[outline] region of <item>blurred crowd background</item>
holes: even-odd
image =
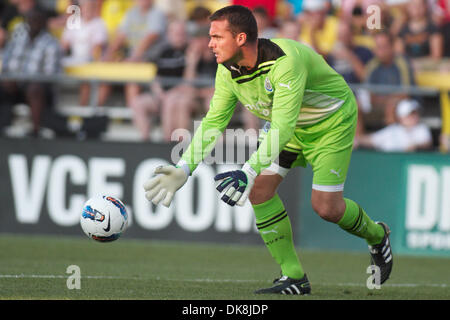
[[[450,74],[450,0],[236,0],[232,1],[216,0],[3,0],[0,4],[0,46],[1,66],[0,89],[0,129],[2,135],[15,138],[28,137],[43,139],[62,137],[168,142],[184,138],[173,134],[176,129],[194,130],[193,123],[207,112],[214,89],[214,77],[217,66],[208,46],[209,15],[217,9],[230,4],[242,4],[252,9],[256,17],[261,38],[288,38],[310,45],[350,84],[356,95],[360,109],[355,148],[368,148],[384,151],[398,151],[435,150],[443,144],[441,110],[443,104],[438,92],[418,84],[417,77],[422,73]],[[240,105],[231,125],[257,131],[264,124]],[[157,73],[142,81],[132,81],[133,73],[149,65],[154,66]],[[70,73],[80,66],[91,68],[82,79]],[[111,82],[96,76],[106,70],[110,73]]]

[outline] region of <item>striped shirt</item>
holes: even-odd
[[[62,52],[58,40],[45,30],[41,31],[34,39],[30,38],[27,25],[22,22],[15,30],[6,46],[3,57],[2,68],[2,73],[26,75],[52,75],[61,72],[61,62]]]
[[[392,63],[388,65],[383,64],[376,58],[374,58],[368,62],[367,69],[367,78],[366,82],[371,84],[394,85],[404,85],[406,86],[415,84],[413,70],[408,60],[402,56],[398,56],[394,58]]]

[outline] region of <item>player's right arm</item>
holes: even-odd
[[[218,139],[226,128],[234,112],[237,101],[237,98],[232,89],[231,77],[230,73],[223,65],[219,65],[216,75],[215,84],[215,91],[210,103],[210,108],[206,115],[203,119],[199,127],[196,131],[188,149],[184,152],[178,165],[187,165],[191,174],[195,170],[198,165],[212,150]]]
[[[211,152],[217,141],[227,126],[234,112],[237,100],[237,98],[232,90],[230,80],[231,77],[227,69],[220,64],[216,73],[215,86],[215,92],[210,104],[210,109],[204,117],[191,142],[187,149],[176,166],[172,166],[158,167],[154,172],[159,175],[150,179],[143,185],[146,192],[146,198],[156,204],[162,201],[163,205],[169,207],[176,191],[184,185],[188,178],[197,167],[200,162]]]

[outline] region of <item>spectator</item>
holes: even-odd
[[[365,79],[365,66],[373,57],[372,52],[366,47],[355,45],[353,41],[353,36],[350,24],[345,21],[341,21],[338,26],[338,39],[332,51],[327,57],[328,62],[337,72],[343,76],[347,83],[362,83]]]
[[[406,8],[408,4],[409,0],[385,0],[382,7],[386,10],[381,13],[385,15],[389,18],[388,20],[390,24],[388,29],[393,36],[398,37],[400,31],[403,27],[407,20]],[[433,1],[435,0],[430,0]]]
[[[391,152],[413,152],[413,151],[429,149],[432,147],[432,137],[430,129],[424,124],[420,123],[419,104],[416,100],[401,100],[396,109],[397,123],[391,124],[384,128],[368,135],[361,136],[355,140],[355,146],[359,146],[369,148],[373,148],[380,151]]]
[[[390,33],[394,21],[385,0],[346,0],[342,2],[341,11],[341,20],[350,22],[354,39],[353,40],[356,45],[364,46],[373,49],[374,45],[373,34],[381,30],[389,31]],[[370,8],[376,5],[377,11],[367,10]],[[375,22],[380,22],[379,26],[370,24]],[[373,16],[379,13],[380,17]],[[369,22],[370,27],[367,26]]]
[[[442,57],[443,53],[443,38],[437,27],[431,19],[426,1],[427,0],[411,0],[407,5],[407,10],[408,18],[406,23],[399,33],[396,45],[398,53],[406,55],[411,58],[415,67],[420,68],[420,65],[416,59],[423,58],[432,59],[436,61]]]
[[[136,99],[130,105],[133,110],[133,122],[140,132],[142,140],[149,140],[151,128],[151,120],[150,115],[167,112],[165,105],[169,94],[179,89],[182,84],[167,83],[169,77],[171,81],[177,78],[181,79],[185,71],[186,62],[185,57],[187,45],[187,36],[185,23],[181,21],[175,21],[169,24],[167,42],[162,50],[160,55],[155,61],[158,70],[157,77],[151,84],[151,92],[138,95]],[[167,117],[163,117],[162,122],[163,132],[165,141],[170,141],[172,131],[175,127],[177,115],[176,113],[168,113]],[[184,96],[179,102],[182,100],[188,100]]]
[[[198,6],[193,9],[187,22],[187,26],[188,36],[198,38],[196,37],[209,38],[209,28],[210,24],[209,17],[211,15],[211,11],[207,8],[202,6]]]
[[[2,3],[3,7],[0,11],[0,48],[3,47],[8,38],[8,34],[12,34],[12,33],[17,26],[24,21],[24,17],[26,13],[33,9],[38,9],[46,13],[48,23],[47,27],[51,27],[51,22],[56,14],[53,10],[49,10],[40,5],[39,1],[33,0],[10,0],[6,3]]]
[[[134,4],[134,0],[102,0],[100,12],[100,16],[104,21],[106,25],[108,31],[109,39],[112,40],[115,38],[116,32],[126,13]]]
[[[280,27],[279,37],[282,38],[293,39],[291,40],[299,41],[300,37],[301,30],[300,25],[297,20],[293,19],[289,19],[283,21]]]
[[[409,61],[402,56],[395,54],[393,46],[393,37],[387,32],[379,32],[374,36],[375,46],[374,51],[375,57],[367,64],[366,75],[366,83],[375,85],[396,86],[410,86],[415,84],[413,71]],[[364,123],[364,127],[367,125],[379,126],[381,122],[385,125],[391,124],[395,122],[395,107],[399,101],[407,97],[405,93],[392,93],[388,94],[382,93],[372,93],[370,97],[371,111],[363,115]]]
[[[172,126],[176,128],[190,129],[192,115],[196,113],[203,116],[209,109],[210,101],[214,93],[213,80],[215,78],[217,67],[215,56],[208,46],[209,40],[209,17],[211,13],[208,8],[198,7],[191,12],[190,21],[194,26],[192,29],[198,31],[191,34],[186,52],[186,68],[183,76],[185,81],[182,87],[175,92],[169,94],[162,119],[171,119],[171,109],[178,115],[178,122]],[[194,83],[198,80],[202,81],[202,83]]]
[[[47,30],[47,15],[42,11],[37,9],[33,9],[26,14],[24,23],[17,27],[9,41],[7,42],[3,59],[2,73],[7,74],[38,77],[44,75],[54,75],[61,71],[61,55],[59,43]],[[52,84],[37,82],[23,82],[10,81],[2,83],[0,89],[2,98],[0,111],[2,115],[0,119],[2,127],[9,124],[11,120],[11,114],[13,105],[20,102],[25,102],[30,106],[32,119],[33,128],[32,132],[34,136],[39,135],[41,124],[41,115],[45,108],[51,108],[53,103],[53,88]]]
[[[365,46],[372,49],[374,48],[373,38],[370,32],[367,27],[367,11],[366,7],[361,4],[355,4],[354,2],[354,7],[350,7],[351,9],[350,13],[346,13],[344,9],[340,20],[346,21],[350,21],[350,23],[353,35],[353,40],[356,44]]]
[[[348,84],[357,84],[365,81],[366,73],[366,65],[373,57],[372,52],[366,47],[354,44],[352,29],[350,24],[345,21],[340,21],[338,28],[338,39],[336,44],[331,53],[326,58],[331,67],[335,69],[338,73],[342,75]],[[362,112],[358,112],[358,119],[356,131],[356,136],[358,136],[364,132]],[[364,93],[361,89],[355,92],[358,104],[358,108],[361,109],[361,96],[362,98]]]
[[[253,9],[253,13],[255,17],[257,23],[258,31],[258,37],[261,38],[265,38],[269,39],[277,37],[278,29],[272,26],[271,20],[266,9],[264,7],[258,6]]]
[[[107,44],[108,39],[108,35],[105,23],[97,14],[96,2],[89,0],[80,0],[81,16],[81,24],[79,28],[65,28],[61,40],[61,46],[65,52],[70,52],[70,55],[63,59],[63,66],[71,66],[91,62],[100,58]],[[80,87],[80,94],[79,103],[83,106],[87,105],[89,101],[90,91],[90,85],[86,83],[82,83]],[[98,105],[103,105],[105,101],[98,101]]]
[[[163,12],[155,7],[152,0],[135,0],[135,4],[132,8],[128,10],[117,32],[116,36],[106,51],[104,58],[105,61],[143,62],[147,61],[157,54],[164,40],[166,27],[166,18]],[[127,106],[131,106],[133,99],[140,93],[140,88],[138,84],[131,83],[125,86],[125,97]],[[110,86],[104,85],[100,87],[100,101],[105,101],[110,91]],[[121,58],[119,52],[124,47],[126,47],[125,59]]]
[[[190,39],[186,52],[186,64],[183,77],[185,81],[174,90],[168,92],[163,103],[161,113],[161,120],[163,125],[164,137],[165,141],[171,141],[171,135],[175,129],[182,129],[191,130],[192,116],[196,113],[203,116],[209,109],[210,101],[214,93],[213,80],[216,72],[217,66],[214,55],[208,47],[209,38],[204,36],[197,36]],[[202,80],[209,84],[199,83],[195,83],[196,80]]]
[[[17,8],[20,15],[24,16],[25,14],[33,9],[36,9],[45,12],[46,16],[47,25],[47,29],[51,32],[56,32],[58,27],[58,20],[60,20],[54,8],[50,8],[40,1],[36,0],[14,0],[13,3]]]
[[[328,12],[330,9],[330,3],[326,0],[303,0],[304,17],[301,20],[301,32],[300,41],[311,46],[313,48],[320,54],[325,56],[331,51],[335,44],[337,33],[337,18],[333,16],[328,16]]]
[[[446,57],[450,57],[450,1],[446,0],[438,0],[438,7],[440,10],[439,25],[441,28],[444,39],[444,46],[443,55]]]
[[[146,60],[157,51],[157,44],[161,44],[164,39],[166,24],[166,18],[163,12],[153,5],[153,0],[135,0],[135,4],[132,8],[128,10],[117,31],[116,37],[109,47],[106,53],[106,60],[110,61],[115,60],[115,56],[122,47],[126,46],[127,52],[125,60],[131,62],[141,62]]]

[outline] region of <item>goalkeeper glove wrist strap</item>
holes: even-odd
[[[186,175],[188,178],[191,174],[190,168],[186,161],[184,160],[180,160],[176,165],[175,167],[183,169],[183,170],[186,174]]]
[[[258,175],[256,171],[252,168],[248,162],[246,162],[241,169],[247,176],[247,179],[252,179],[254,180],[257,176]]]

